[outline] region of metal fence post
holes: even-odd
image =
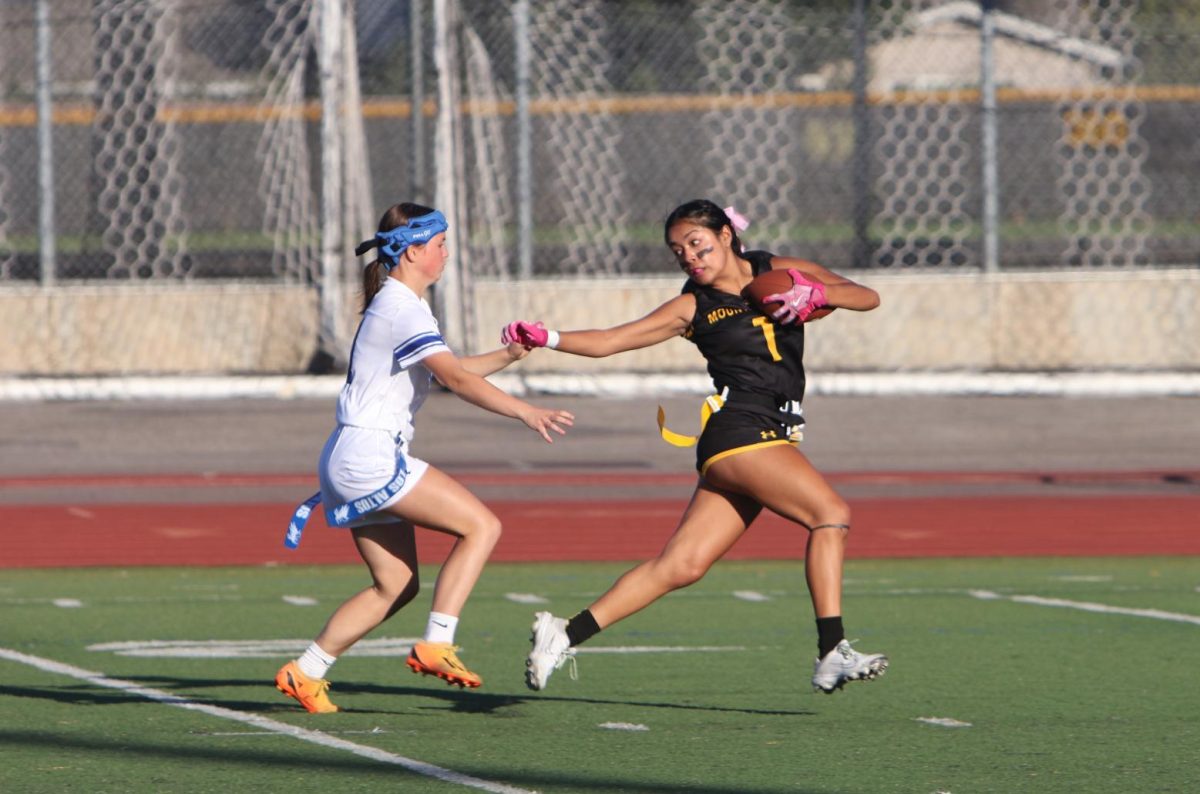
[[[411,136],[412,192],[414,202],[428,203],[427,170],[425,156],[424,87],[423,14],[422,10],[423,0],[410,0],[409,10],[410,38],[410,84],[411,116],[410,120]]]
[[[998,254],[999,191],[997,167],[997,121],[995,76],[993,52],[995,0],[981,0],[981,96],[983,204],[982,208],[983,248],[983,268],[985,272],[995,272],[999,269]]]
[[[456,0],[433,0],[434,37],[434,63],[437,76],[438,108],[435,130],[435,204],[447,218],[449,228],[445,236],[451,255],[435,290],[439,303],[442,335],[452,349],[467,352],[463,275],[466,252],[467,229],[462,226],[467,217],[462,210],[461,190],[463,186],[461,161],[459,56],[455,38],[458,26]]]
[[[517,141],[516,165],[517,205],[517,256],[519,277],[523,279],[531,278],[533,270],[532,173],[531,158],[532,140],[529,101],[530,53],[529,8],[528,0],[516,0],[513,7],[515,50],[515,86]]]
[[[39,230],[40,280],[43,287],[53,287],[56,281],[56,235],[53,148],[52,60],[48,0],[38,0],[36,7],[37,130],[39,201],[38,226]]]
[[[852,174],[854,240],[852,246],[852,262],[855,267],[867,267],[870,263],[870,238],[869,227],[870,211],[869,168],[870,149],[869,138],[869,116],[866,93],[868,65],[866,56],[867,40],[866,0],[855,0],[853,15],[854,33],[853,113],[854,139]]]
[[[343,245],[341,222],[343,141],[341,124],[342,98],[341,84],[342,0],[321,0],[318,12],[318,55],[322,112],[321,119],[321,271],[319,279],[320,303],[319,341],[317,355],[321,360],[313,364],[316,369],[325,369],[329,364],[339,368],[344,362],[347,354],[341,348],[342,295]]]

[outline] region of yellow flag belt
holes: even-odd
[[[658,408],[657,419],[661,437],[670,444],[679,447],[690,447],[697,443],[699,436],[692,436],[681,434],[671,430],[665,426],[665,412],[661,405]],[[723,407],[726,398],[724,392],[718,394],[708,395],[702,404],[700,414],[700,432],[702,433],[712,414],[718,411]]]
[[[665,426],[665,412],[661,404],[658,408],[657,421],[661,437],[667,442],[678,447],[690,447],[698,442],[699,436],[684,435],[671,430]],[[700,413],[700,433],[702,433],[712,415],[722,409],[728,400],[729,391],[727,387],[719,393],[710,395],[702,403]],[[799,401],[791,401],[786,408],[786,412],[797,419],[798,423],[788,426],[788,440],[793,443],[799,443],[803,437],[803,420]]]

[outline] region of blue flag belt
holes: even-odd
[[[325,512],[327,523],[333,526],[343,527],[367,514],[374,512],[384,505],[403,488],[408,474],[407,467],[403,459],[399,459],[392,479],[382,487],[367,495],[332,508],[326,506]],[[286,548],[295,549],[300,543],[303,531],[312,511],[322,500],[319,490],[297,507],[289,524],[284,542]]]

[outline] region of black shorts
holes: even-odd
[[[789,438],[789,424],[783,420],[789,416],[778,411],[752,406],[732,405],[728,404],[709,418],[697,443],[697,468],[702,476],[709,465],[717,460],[752,449],[776,445],[793,443]]]

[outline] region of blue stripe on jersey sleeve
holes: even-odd
[[[417,355],[431,347],[440,346],[445,346],[444,339],[437,333],[422,333],[410,338],[395,348],[393,352],[393,356],[396,362],[402,365],[410,361]]]

